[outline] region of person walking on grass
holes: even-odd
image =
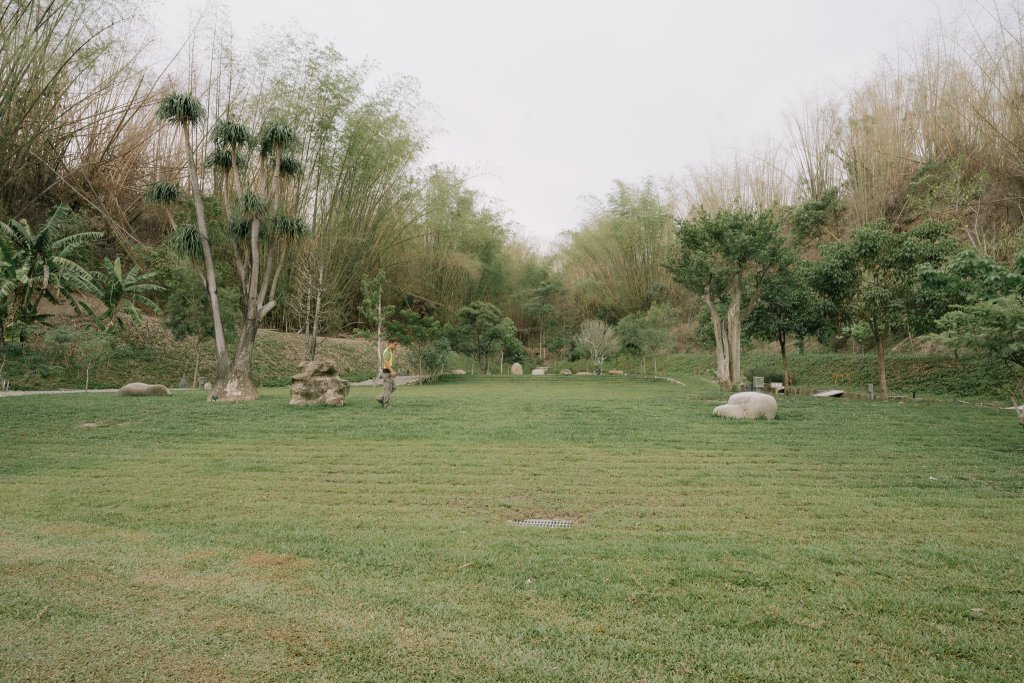
[[[382,371],[384,379],[383,386],[383,394],[376,399],[386,409],[390,408],[390,397],[395,388],[395,378],[398,372],[394,367],[394,353],[398,346],[397,340],[393,339],[389,339],[382,356]]]

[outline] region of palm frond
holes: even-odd
[[[264,157],[270,157],[278,151],[284,152],[298,145],[299,139],[293,127],[289,124],[282,121],[273,121],[263,125],[259,135],[260,154]]]
[[[276,215],[270,220],[269,224],[270,230],[274,236],[279,236],[288,239],[293,239],[303,237],[309,234],[309,227],[303,218],[283,215]]]
[[[215,145],[227,148],[234,147],[243,147],[252,145],[254,142],[254,136],[247,126],[236,121],[221,119],[215,123],[211,133],[212,139]]]
[[[164,205],[169,205],[174,204],[180,201],[183,194],[182,188],[178,184],[165,181],[156,181],[147,186],[144,196],[145,201],[155,204]]]
[[[231,170],[234,161],[231,151],[227,148],[218,146],[209,152],[206,157],[204,162],[206,167],[215,169],[226,173]]]
[[[243,216],[237,215],[230,221],[227,227],[227,232],[231,238],[240,241],[244,241],[249,238],[252,222],[252,220]]]
[[[191,260],[197,261],[203,258],[202,243],[202,237],[196,225],[191,223],[179,225],[171,237],[171,243],[172,249],[180,255]]]
[[[201,102],[191,94],[172,92],[161,100],[157,110],[157,117],[163,121],[173,122],[182,125],[193,125],[205,119],[207,113]]]
[[[236,206],[236,215],[241,215],[251,220],[262,219],[266,214],[267,210],[267,206],[265,201],[255,193],[251,191],[247,191],[240,198]]]
[[[282,157],[280,167],[280,174],[285,177],[295,178],[301,176],[303,169],[301,162],[295,157],[290,155],[288,156]]]

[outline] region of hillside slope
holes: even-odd
[[[213,341],[207,341],[197,347],[193,339],[175,340],[165,326],[152,319],[144,319],[142,328],[130,328],[114,336],[101,334],[80,321],[64,317],[57,326],[42,330],[30,338],[22,350],[9,348],[0,375],[10,383],[10,389],[85,388],[87,377],[89,388],[119,387],[128,382],[140,381],[176,387],[183,380],[190,385],[195,376],[211,378],[215,368]],[[287,384],[304,358],[305,336],[261,329],[257,337],[254,360],[254,373],[257,386],[282,386]],[[318,359],[333,361],[343,376],[357,381],[374,375],[376,360],[371,341],[354,338],[322,338],[319,344]]]

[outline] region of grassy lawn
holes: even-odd
[[[669,681],[823,680],[1020,681],[1024,671],[1024,434],[1007,412],[939,404],[782,398],[778,422],[732,422],[710,417],[723,394],[703,381],[689,378],[684,386],[628,378],[523,378],[399,388],[387,414],[373,400],[373,389],[356,388],[344,409],[289,408],[286,390],[268,390],[252,405],[208,404],[201,393],[184,392],[167,399],[124,399],[111,394],[0,398],[0,680],[339,681]],[[573,519],[573,529],[519,528],[508,521],[534,517]]]

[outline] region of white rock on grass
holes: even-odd
[[[510,374],[516,376],[523,376],[523,367],[520,363],[516,362],[516,363],[512,364],[510,368]]]
[[[165,385],[159,384],[150,384],[138,382],[127,384],[120,388],[119,394],[123,396],[170,396],[171,392]]]
[[[762,418],[770,420],[775,419],[777,414],[777,401],[773,396],[757,392],[740,392],[730,396],[726,404],[716,407],[712,412],[716,416],[734,419],[755,419]]]

